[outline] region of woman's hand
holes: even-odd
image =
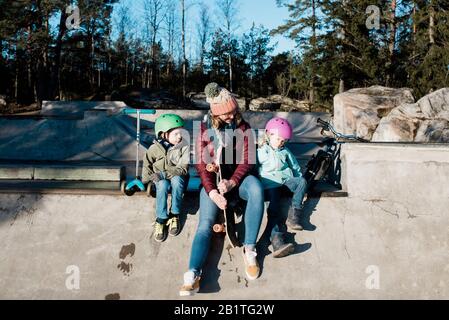
[[[225,197],[218,192],[218,191],[214,189],[209,194],[209,196],[214,203],[222,210],[226,209],[227,205],[227,201]]]
[[[233,189],[236,185],[236,184],[233,180],[229,180],[223,179],[218,185],[218,189],[221,194],[224,194],[228,192]]]

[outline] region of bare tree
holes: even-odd
[[[233,34],[239,26],[239,22],[237,21],[238,5],[238,0],[216,0],[216,3],[219,10],[219,14],[224,20],[224,29],[226,33],[227,39],[228,54],[229,76],[229,89],[232,93],[233,89],[233,85],[232,81],[233,77],[232,71],[232,48],[231,43],[232,45]]]
[[[316,0],[312,0],[312,4],[311,2],[312,8],[312,30],[311,45],[313,48],[314,52],[317,52],[317,7],[318,5]],[[312,105],[315,101],[315,90],[316,92],[315,83],[316,73],[315,64],[312,64],[311,81],[310,80],[309,91],[309,101],[310,101]]]
[[[185,10],[186,12],[185,4],[185,0],[181,0],[181,12],[182,18],[181,23],[182,47],[182,53],[183,57],[182,62],[183,82],[183,99],[185,98],[186,94],[186,62],[185,41]]]
[[[55,50],[54,67],[52,77],[51,89],[52,91],[52,100],[57,96],[61,99],[62,98],[61,85],[61,62],[62,44],[62,40],[67,30],[66,25],[67,14],[64,6],[63,5],[59,7],[60,13],[60,17],[58,33],[56,39]]]
[[[200,4],[199,18],[199,22],[197,25],[197,33],[199,41],[199,48],[200,52],[199,53],[200,61],[199,65],[202,72],[204,68],[204,62],[206,51],[206,47],[209,39],[211,27],[211,22],[209,14],[209,7],[204,3]]]
[[[160,28],[161,22],[165,19],[166,9],[165,1],[161,0],[144,0],[144,4],[145,20],[149,27],[149,31],[151,35],[151,40],[150,44],[151,48],[151,67],[149,77],[149,84],[151,85],[155,82],[157,74],[158,66],[158,62],[156,58],[156,45],[157,35]]]
[[[170,72],[170,69],[173,64],[174,58],[174,44],[176,31],[177,27],[176,22],[176,9],[175,0],[168,0],[166,6],[167,4],[167,13],[164,20],[164,28],[166,36],[167,44],[167,51],[166,72],[166,76],[169,76]]]
[[[129,9],[127,6],[123,5],[119,9],[116,23],[119,35],[117,43],[119,47],[118,49],[122,51],[125,55],[125,59],[120,60],[121,69],[125,68],[125,85],[128,86],[128,75],[129,71],[128,68],[129,62],[129,58],[128,54],[129,54],[127,38],[127,27],[128,29],[130,24]],[[99,70],[99,80],[100,78],[100,68]]]
[[[435,44],[435,10],[433,1],[430,1],[429,8],[429,43],[431,44]]]
[[[390,25],[390,32],[388,44],[388,52],[389,56],[388,60],[388,64],[390,68],[393,64],[394,60],[394,51],[396,43],[396,36],[397,26],[396,15],[397,1],[395,0],[391,0],[390,5],[389,23]],[[387,74],[386,82],[386,86],[389,86],[391,81],[391,71],[389,70]]]

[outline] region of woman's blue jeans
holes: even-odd
[[[209,251],[213,227],[216,221],[219,209],[202,187],[200,195],[200,204],[199,223],[192,245],[190,260],[188,268],[198,274],[201,272]],[[259,179],[253,176],[249,175],[242,182],[238,188],[239,197],[247,202],[246,210],[244,214],[245,236],[244,245],[255,245],[257,240],[258,235],[264,212],[264,194],[263,187]]]
[[[168,194],[171,188],[172,201],[171,199],[171,207],[170,212],[175,215],[180,214],[180,208],[182,204],[183,195],[187,187],[189,176],[173,176],[170,180],[166,179],[162,179],[156,183],[156,215],[158,223],[165,223],[169,219],[169,215],[167,205]]]

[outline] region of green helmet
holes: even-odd
[[[179,116],[175,114],[164,114],[157,118],[155,122],[155,133],[157,138],[158,138],[160,133],[164,133],[172,129],[182,127],[184,126],[184,120]]]

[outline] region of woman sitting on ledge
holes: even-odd
[[[199,173],[203,187],[200,192],[199,224],[192,245],[189,269],[184,275],[184,283],[180,290],[180,296],[191,295],[199,289],[203,266],[207,257],[211,241],[213,227],[220,209],[226,209],[229,197],[236,196],[248,202],[244,213],[245,235],[242,252],[245,265],[245,272],[248,279],[253,280],[258,278],[260,270],[256,258],[256,242],[262,220],[264,209],[264,192],[261,182],[250,172],[255,169],[256,147],[252,133],[246,132],[251,129],[249,125],[244,119],[238,109],[238,103],[227,89],[219,87],[215,82],[206,86],[205,91],[210,107],[210,111],[202,124],[196,147],[197,159],[196,169]],[[228,139],[222,139],[230,132],[226,129],[236,130],[245,136],[240,146],[233,144],[227,145]],[[207,171],[207,156],[220,164],[222,179],[217,186],[216,180],[216,173]],[[232,163],[226,163],[225,156],[229,157],[229,148],[232,148]],[[208,132],[212,132],[213,142],[208,138],[204,138]],[[236,161],[239,153],[243,153],[243,161]]]

